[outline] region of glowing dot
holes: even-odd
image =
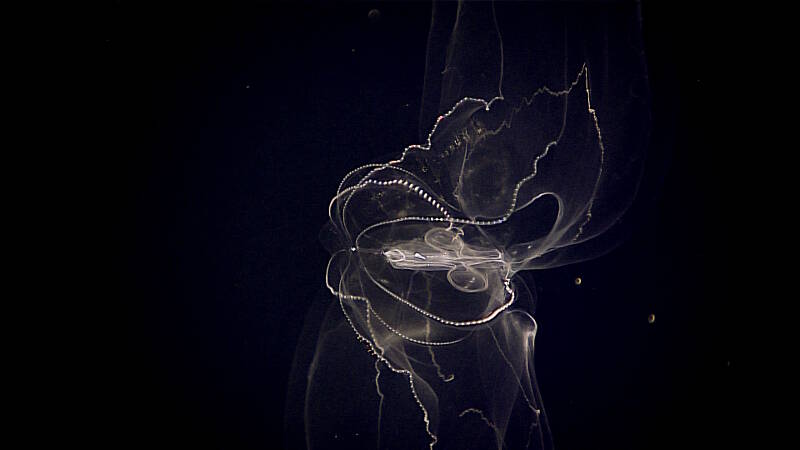
[[[576,277],[574,281],[575,285],[581,285],[582,281],[583,280],[579,277]]]
[[[653,324],[655,321],[655,314],[650,314],[647,319],[648,323]]]
[[[438,115],[437,122],[442,120],[443,118],[444,117],[440,115],[439,117]]]

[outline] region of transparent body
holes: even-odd
[[[633,201],[640,178],[648,133],[647,79],[640,40],[639,17],[636,5],[541,5],[462,3],[434,5],[429,39],[421,121],[423,143],[408,146],[396,159],[358,167],[345,176],[330,204],[330,220],[325,239],[332,253],[325,278],[334,299],[321,330],[308,376],[305,402],[306,442],[309,448],[552,448],[553,444],[532,364],[537,325],[533,316],[535,299],[517,272],[546,269],[595,257],[610,249],[621,237],[610,231]]]

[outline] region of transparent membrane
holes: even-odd
[[[410,145],[394,160],[360,166],[346,175],[331,202],[325,240],[332,252],[325,279],[334,299],[321,330],[307,379],[305,406],[306,442],[309,448],[551,448],[553,444],[533,370],[533,354],[537,325],[532,314],[536,300],[517,272],[550,268],[594,257],[610,249],[620,236],[608,232],[632,202],[640,179],[648,128],[647,85],[637,6],[628,4],[534,4],[450,3],[433,5],[421,119],[422,144]]]

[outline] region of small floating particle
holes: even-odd
[[[371,9],[368,13],[368,18],[371,22],[375,23],[379,20],[381,16],[381,12],[377,9]]]

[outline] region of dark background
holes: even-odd
[[[327,217],[327,205],[344,173],[357,165],[416,142],[430,5],[422,3],[271,4],[247,3],[212,7],[190,4],[168,6],[117,1],[107,6],[102,43],[106,67],[107,130],[111,133],[122,193],[113,200],[121,231],[109,245],[123,257],[114,297],[122,299],[122,319],[113,326],[123,342],[110,353],[115,375],[109,395],[114,418],[106,433],[110,448],[149,446],[237,449],[280,448],[294,440],[283,431],[289,373],[308,309],[327,294],[322,280],[328,256],[317,237]],[[726,200],[719,185],[725,170],[717,131],[727,125],[716,106],[727,90],[716,69],[726,37],[718,28],[719,14],[710,8],[685,10],[661,3],[643,5],[645,44],[651,79],[654,126],[648,179],[630,218],[637,223],[626,243],[601,259],[533,275],[539,299],[536,371],[558,449],[718,448],[737,439],[733,389],[738,360],[732,334],[732,304],[727,294],[725,236],[719,225]],[[381,11],[378,21],[367,17],[373,7]]]

